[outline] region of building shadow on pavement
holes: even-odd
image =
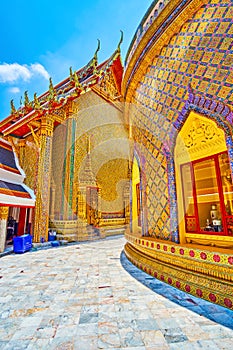
[[[227,327],[233,330],[233,311],[218,305],[213,304],[209,302],[186,293],[175,288],[147,274],[132,264],[126,257],[125,253],[122,251],[120,258],[122,266],[131,276],[144,285],[149,288],[154,292],[187,309],[192,311],[213,321],[217,323]]]

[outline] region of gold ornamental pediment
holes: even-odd
[[[225,151],[226,149],[226,144],[224,132],[214,121],[195,112],[191,111],[185,123],[177,137],[176,146],[176,155],[178,162],[183,163],[192,160],[203,158],[203,154],[207,155],[206,156]]]

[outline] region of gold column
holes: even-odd
[[[66,146],[65,162],[66,166],[64,172],[65,170],[64,190],[64,208],[63,219],[65,220],[69,220],[70,204],[69,200],[70,196],[70,161],[71,161],[70,157],[72,134],[72,119],[70,114],[66,122],[66,124],[67,129],[66,130],[66,143],[65,148]]]
[[[8,212],[9,208],[4,206],[5,207],[0,207],[0,252],[3,252],[5,248],[6,236],[7,230],[7,226]]]
[[[41,122],[41,126],[39,140],[39,149],[38,172],[37,179],[36,198],[35,213],[34,236],[34,242],[40,242],[41,238],[48,239],[49,213],[50,182],[51,168],[52,146],[52,141],[53,129],[54,121],[52,116],[46,116],[42,117]]]
[[[66,124],[66,146],[65,144],[66,152],[64,161],[65,163],[64,183],[63,214],[63,219],[66,220],[73,219],[74,215],[73,199],[75,194],[74,175],[75,171],[74,169],[75,157],[75,153],[74,149],[75,145],[76,123],[76,119],[77,109],[72,101],[67,106],[66,115],[67,119]]]
[[[51,197],[50,201],[51,199],[50,214],[50,220],[54,220],[55,215],[54,211],[55,213],[55,194],[56,188],[54,184],[52,184],[51,187]]]

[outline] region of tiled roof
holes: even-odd
[[[15,158],[12,150],[7,149],[0,145],[0,164],[2,164],[4,168],[4,166],[6,166],[13,169],[18,170],[18,169],[15,162]]]
[[[31,198],[30,194],[27,191],[22,185],[18,184],[11,183],[1,180],[0,181],[0,193],[14,196],[18,197]]]

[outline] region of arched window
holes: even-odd
[[[222,241],[215,236],[225,236],[225,238],[233,236],[233,188],[231,166],[227,149],[224,131],[212,120],[198,113],[191,111],[187,119],[179,133],[176,140],[175,151],[175,165],[177,194],[178,216],[180,238],[181,242],[197,242],[207,244],[216,244]]]

